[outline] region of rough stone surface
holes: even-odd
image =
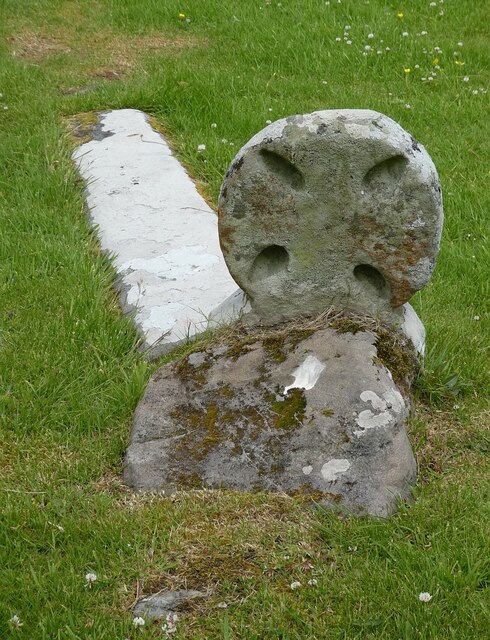
[[[270,125],[253,137],[237,154],[224,180],[219,200],[220,240],[226,262],[233,277],[250,298],[253,310],[262,318],[273,323],[307,312],[320,312],[331,305],[377,317],[398,327],[404,322],[403,304],[430,279],[438,249],[442,226],[442,197],[436,170],[424,147],[387,116],[369,110],[332,110],[285,118]]]
[[[178,611],[179,607],[190,600],[197,598],[202,598],[208,596],[204,592],[193,590],[180,590],[176,591],[170,591],[162,592],[143,598],[137,602],[133,608],[133,615],[137,616],[141,616],[147,619],[163,619],[170,613]]]
[[[92,223],[96,225],[102,249],[115,256],[114,264],[119,275],[118,287],[123,311],[132,314],[144,340],[143,348],[156,356],[167,351],[183,340],[208,327],[208,318],[237,288],[224,262],[218,240],[217,217],[197,191],[195,186],[162,137],[150,125],[142,112],[130,109],[102,113],[99,123],[92,128],[93,140],[77,148],[73,156],[82,176],[87,182],[86,196]]]
[[[389,370],[379,361],[375,335],[369,332],[341,333],[329,327],[312,332],[292,328],[288,333],[248,338],[241,343],[221,344],[162,367],[154,374],[136,411],[130,445],[125,457],[124,481],[136,489],[161,490],[170,493],[178,489],[202,487],[278,491],[311,495],[316,501],[352,512],[386,516],[395,509],[397,498],[407,498],[416,477],[416,465],[404,427],[408,407]]]

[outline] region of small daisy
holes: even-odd
[[[430,593],[426,592],[421,592],[418,597],[419,601],[424,602],[428,602],[432,599],[432,595]]]
[[[84,585],[90,588],[91,588],[92,584],[97,580],[97,576],[95,573],[91,572],[90,572],[85,575],[86,585]]]
[[[9,619],[9,623],[15,628],[17,629],[21,627],[23,623],[20,620],[19,616],[15,614]]]

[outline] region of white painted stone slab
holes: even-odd
[[[156,356],[206,328],[210,317],[215,321],[234,319],[246,302],[244,298],[236,295],[237,286],[229,273],[222,256],[217,232],[217,217],[198,192],[194,184],[161,136],[151,128],[144,113],[130,108],[102,113],[100,124],[93,129],[95,139],[77,148],[73,156],[81,174],[87,183],[87,202],[93,224],[97,226],[102,249],[115,255],[115,266],[118,273],[121,304],[125,311],[134,313],[135,321],[144,338],[144,347]],[[230,305],[225,301],[231,296]]]

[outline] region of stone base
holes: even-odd
[[[302,329],[248,336],[241,341],[218,345],[162,367],[154,374],[136,411],[131,441],[125,460],[124,481],[135,489],[173,491],[181,489],[208,487],[253,491],[274,491],[309,495],[317,502],[355,513],[387,516],[395,510],[398,498],[407,499],[416,478],[416,465],[404,426],[408,411],[407,403],[397,387],[389,370],[379,361],[376,334],[369,332],[341,333],[331,327],[313,331]]]

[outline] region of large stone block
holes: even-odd
[[[394,511],[398,498],[407,498],[416,477],[416,466],[404,426],[409,407],[388,369],[380,360],[379,338],[371,332],[341,333],[329,327],[315,331],[295,330],[263,336],[248,336],[244,341],[221,344],[162,367],[154,374],[136,411],[131,441],[126,455],[124,481],[136,489],[173,491],[201,487],[277,491],[310,495],[315,501],[351,512],[385,516]],[[408,348],[405,355],[411,373],[411,352]]]
[[[321,312],[331,305],[377,317],[395,326],[402,325],[404,311],[402,305],[429,281],[434,266],[442,230],[442,198],[436,170],[424,147],[387,116],[368,110],[332,110],[285,118],[270,125],[253,137],[237,154],[224,180],[219,200],[220,240],[226,262],[233,277],[249,297],[254,311],[263,319],[272,323],[300,314]]]

